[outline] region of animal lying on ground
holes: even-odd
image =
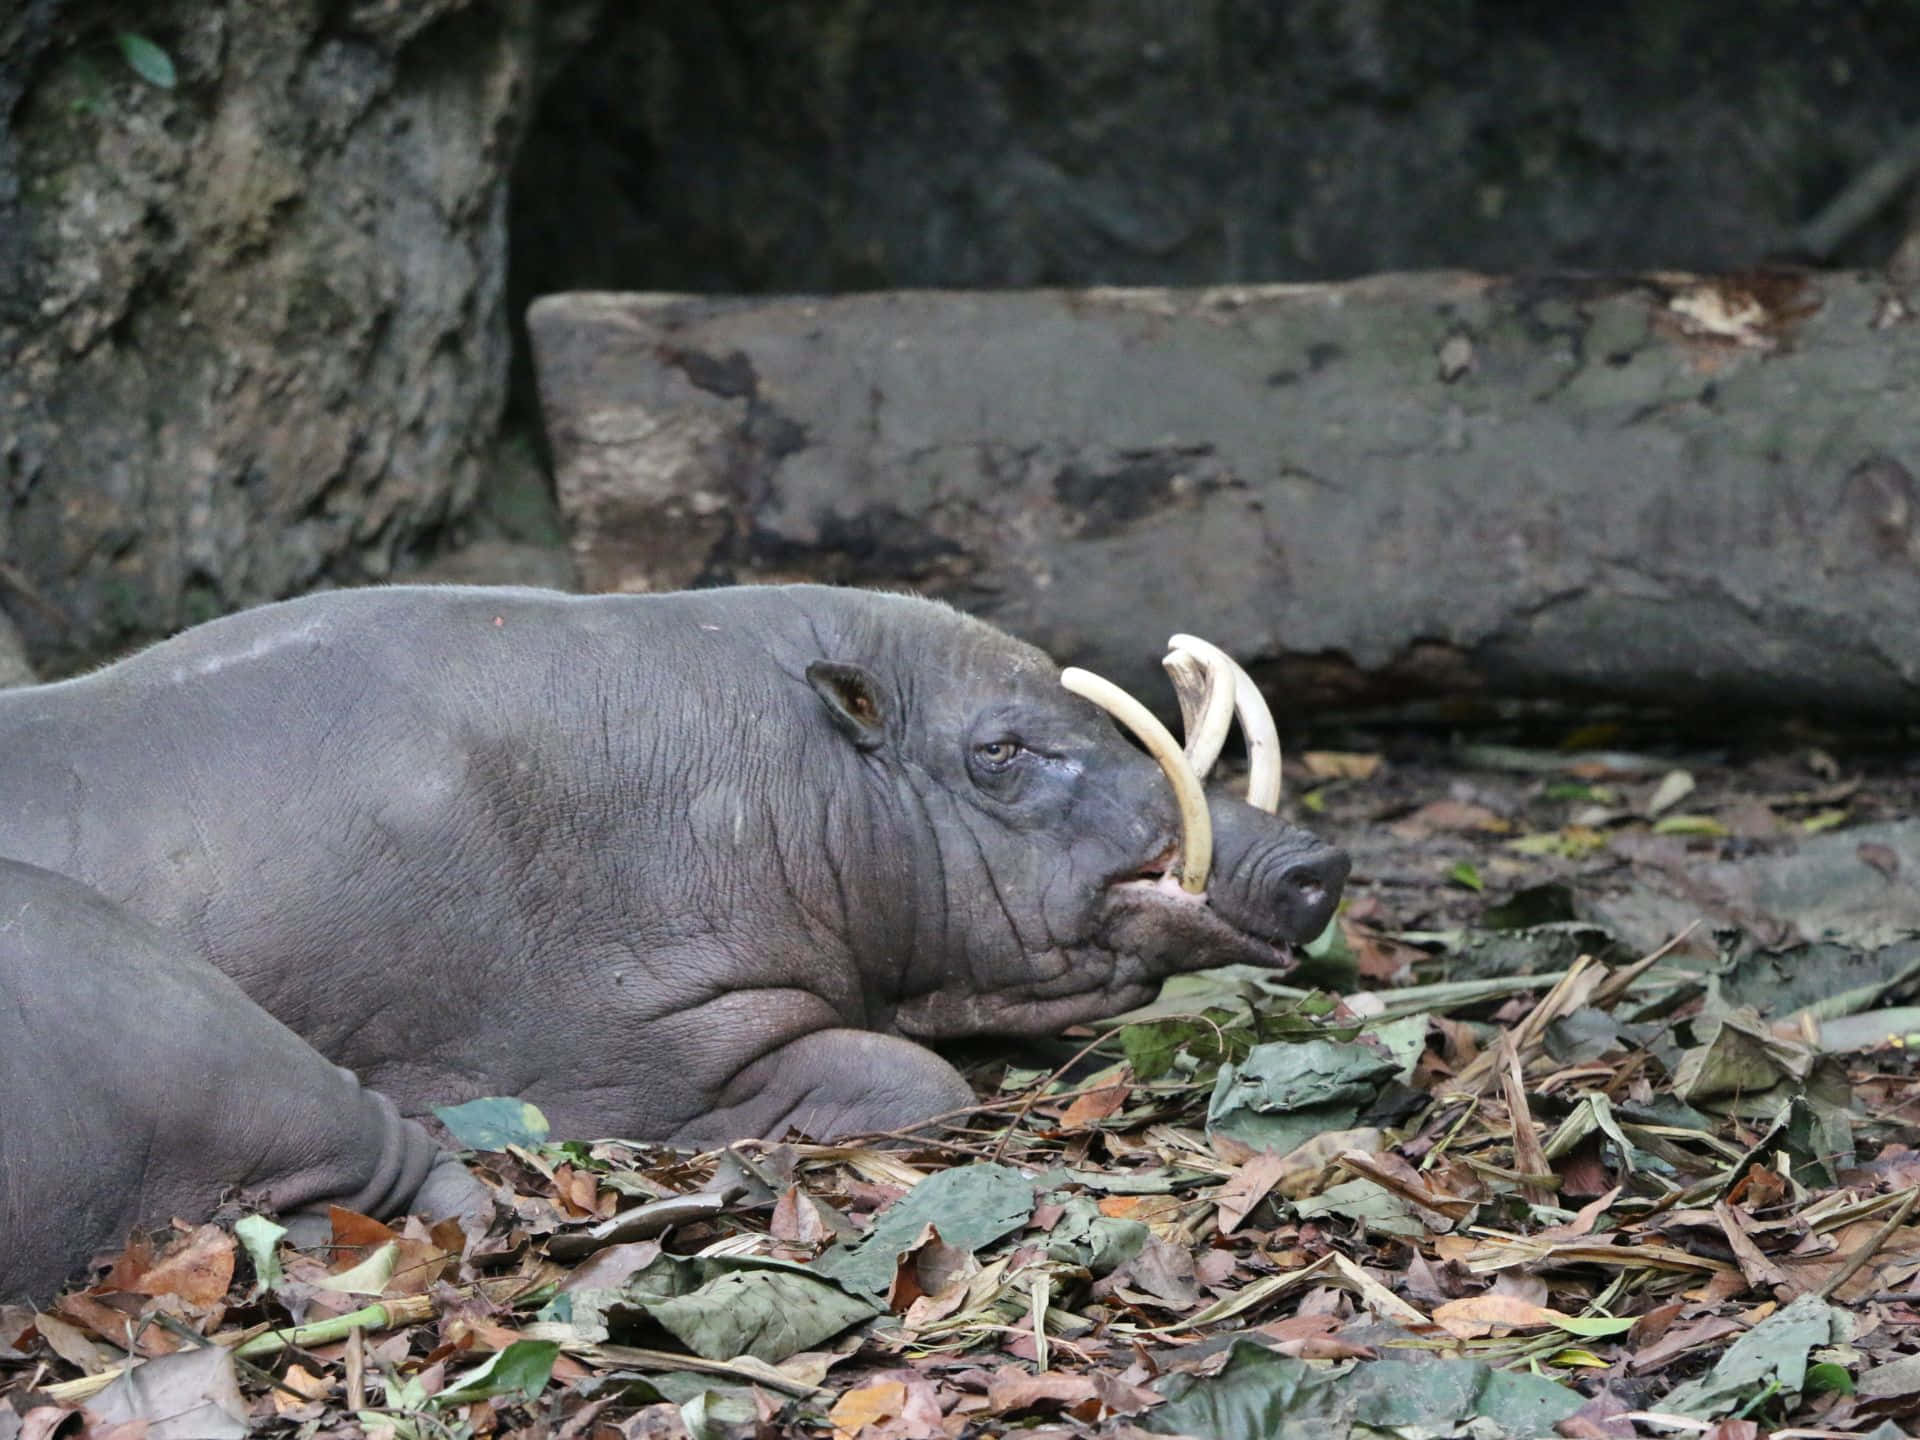
[[[1191,760],[1136,703],[1125,717],[1160,754],[1143,755],[1083,693],[1126,712],[1130,702],[984,623],[911,597],[801,586],[589,598],[518,589],[396,587],[320,594],[216,620],[86,677],[0,694],[0,853],[81,881],[224,973],[265,1012],[237,1025],[264,1035],[272,1017],[410,1115],[487,1094],[517,1095],[542,1107],[558,1134],[706,1142],[801,1129],[820,1137],[905,1128],[970,1104],[968,1085],[921,1041],[981,1034],[1044,1035],[1145,1002],[1167,974],[1232,962],[1282,966],[1331,919],[1347,857],[1274,817],[1279,762],[1264,704],[1229,658],[1184,636],[1170,659],[1189,719]],[[190,1063],[156,1061],[147,1127],[111,1119],[132,1144],[236,1124],[234,1108]],[[115,999],[62,1017],[61,1032],[110,1050],[157,1012],[142,963],[100,970]],[[1237,706],[1253,753],[1252,803],[1200,787]],[[346,1183],[369,1132],[289,1115],[282,1126]],[[288,1039],[290,1084],[319,1062]],[[63,964],[57,931],[42,941],[44,964]]]
[[[418,1125],[270,1017],[208,962],[77,882],[18,861],[0,860],[0,1149],[0,1299],[47,1295],[96,1251],[124,1243],[132,1226],[211,1214],[227,1189],[239,1189],[263,1209],[294,1213],[339,1204],[379,1216],[411,1208],[435,1216],[463,1214],[486,1201],[478,1183]]]

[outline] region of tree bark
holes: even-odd
[[[1459,691],[1616,697],[1700,705],[1790,705],[1891,715],[1920,714],[1919,306],[1883,276],[1848,274],[1514,280],[1432,272],[1341,284],[1217,289],[879,295],[759,301],[575,293],[539,301],[530,317],[560,492],[587,587],[639,591],[720,580],[812,579],[912,585],[992,618],[1069,659],[1159,693],[1152,667],[1168,632],[1188,629],[1229,648],[1288,703],[1325,704]]]

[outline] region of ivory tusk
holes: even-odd
[[[1197,778],[1204,782],[1214,766],[1230,730],[1234,712],[1235,685],[1231,672],[1206,662],[1205,658],[1184,650],[1172,650],[1161,660],[1173,683],[1182,714],[1186,757]]]
[[[1207,801],[1197,775],[1170,732],[1143,704],[1112,682],[1082,669],[1070,666],[1060,674],[1063,687],[1100,707],[1133,732],[1165,773],[1174,790],[1179,805],[1182,827],[1180,884],[1189,894],[1204,894],[1211,863],[1212,837]]]
[[[1226,652],[1197,637],[1181,634],[1169,638],[1170,649],[1190,653],[1210,667],[1223,662],[1233,676],[1234,707],[1242,730],[1248,754],[1249,773],[1247,802],[1268,813],[1276,812],[1282,792],[1281,751],[1277,730],[1268,706],[1249,676]]]

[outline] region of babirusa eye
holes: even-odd
[[[991,767],[997,767],[1010,763],[1019,750],[1018,742],[1003,738],[982,743],[976,747],[976,753],[982,762]]]

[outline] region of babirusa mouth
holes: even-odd
[[[1184,725],[1189,729],[1189,751],[1197,777],[1203,780],[1210,771],[1225,737],[1225,723],[1213,717],[1226,709],[1224,697],[1231,696],[1232,710],[1239,720],[1248,753],[1249,772],[1247,802],[1270,814],[1276,812],[1282,791],[1281,750],[1276,726],[1263,697],[1246,672],[1224,651],[1197,637],[1178,633],[1169,639],[1169,653],[1163,663],[1172,675],[1180,698]],[[1200,757],[1202,742],[1212,743],[1203,763]],[[1189,711],[1188,686],[1198,691]],[[1205,682],[1198,681],[1195,671],[1204,672]],[[1194,714],[1200,715],[1200,726],[1196,729]]]
[[[1206,798],[1198,775],[1172,734],[1144,705],[1116,684],[1085,670],[1069,666],[1060,676],[1063,687],[1100,707],[1137,736],[1170,781],[1178,801],[1182,827],[1180,879],[1182,888],[1193,895],[1205,892],[1212,856],[1212,829]]]

